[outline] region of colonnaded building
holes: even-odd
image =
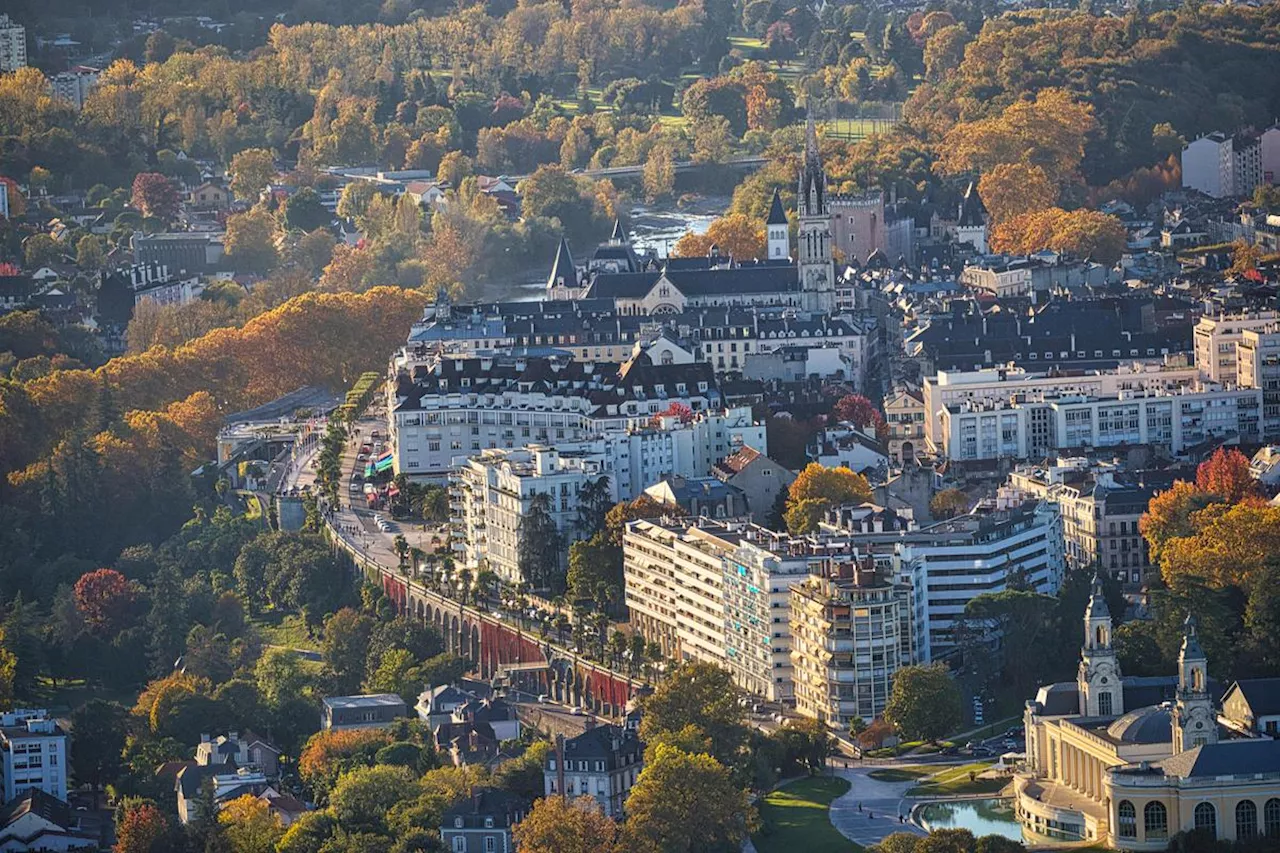
[[[1200,829],[1222,840],[1243,840],[1280,835],[1280,741],[1272,740],[1251,718],[1217,710],[1193,616],[1186,620],[1176,677],[1123,677],[1112,642],[1112,620],[1097,578],[1084,618],[1085,635],[1077,681],[1046,685],[1026,707],[1026,769],[1015,778],[1017,814],[1029,838],[1048,842],[1087,841],[1123,850],[1165,850],[1172,834]],[[1247,695],[1251,682],[1236,682],[1227,695]]]

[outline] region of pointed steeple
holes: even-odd
[[[786,214],[782,204],[779,191],[775,188],[772,198],[770,209],[766,223],[766,225],[776,225],[787,226],[788,222]]]
[[[810,110],[806,123],[806,142],[804,164],[801,172],[798,205],[801,216],[826,216],[826,176],[821,163],[815,122]]]
[[[610,242],[616,245],[621,245],[627,243],[627,236],[620,219],[616,217],[610,241]]]
[[[566,238],[562,237],[547,285],[548,289],[563,287],[576,289],[578,285],[578,277]]]
[[[986,211],[976,187],[976,183],[971,180],[964,194],[959,213],[958,226],[963,227],[982,227],[986,221]]]

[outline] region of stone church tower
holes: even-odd
[[[1096,574],[1093,580],[1091,597],[1086,609],[1084,618],[1085,640],[1082,649],[1077,681],[1081,715],[1089,717],[1121,716],[1124,712],[1123,693],[1120,668],[1112,640],[1112,621],[1100,578]]]
[[[810,114],[807,122],[805,159],[801,170],[797,200],[798,214],[798,275],[801,288],[803,310],[814,313],[828,313],[835,309],[835,275],[830,214],[827,197],[827,182],[819,154],[815,124]]]

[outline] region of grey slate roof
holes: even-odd
[[[1280,741],[1257,739],[1242,739],[1202,745],[1152,764],[1153,770],[1169,777],[1188,778],[1226,776],[1243,776],[1280,772]]]
[[[788,225],[787,217],[781,201],[780,194],[776,188],[771,201],[770,211],[765,225]]]

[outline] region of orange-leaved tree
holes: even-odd
[[[850,503],[858,503],[870,500],[871,490],[869,483],[865,477],[846,468],[828,468],[814,461],[804,468],[790,486],[784,518],[789,531],[795,534],[804,534],[816,530],[823,515],[829,507]]]
[[[1250,460],[1237,449],[1219,448],[1212,456],[1197,467],[1196,478],[1196,487],[1202,491],[1209,493],[1228,503],[1235,503],[1255,494],[1257,490],[1257,483],[1250,471]]]

